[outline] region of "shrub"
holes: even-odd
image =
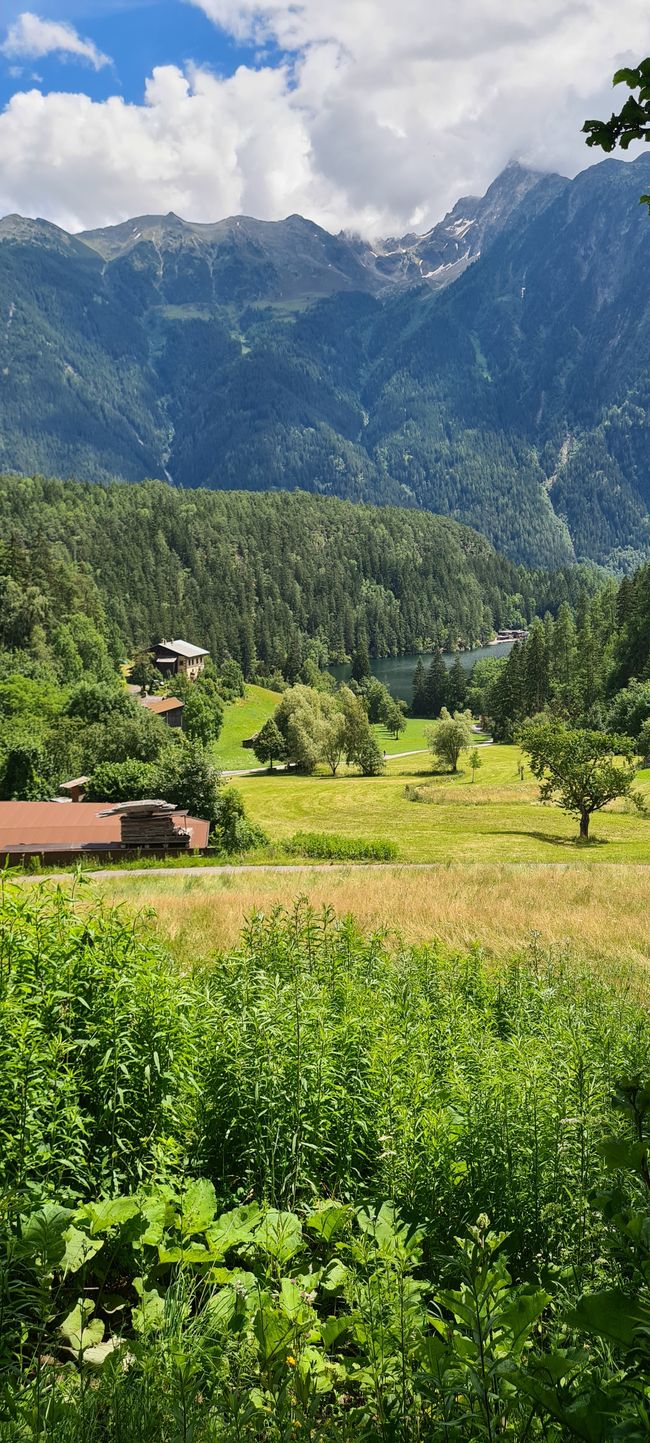
[[[122,762],[107,762],[99,764],[92,773],[87,784],[85,793],[87,801],[102,801],[117,803],[133,800],[139,800],[152,797],[155,780],[155,768],[150,764],[134,759],[130,759]]]
[[[284,846],[291,855],[301,854],[313,858],[351,860],[394,860],[398,855],[398,848],[393,842],[382,839],[349,838],[341,835],[322,833],[306,833],[298,832]]]
[[[240,792],[233,785],[222,788],[219,795],[218,822],[216,830],[216,841],[226,853],[244,852],[268,844],[268,838],[262,829],[246,817],[244,802]]]

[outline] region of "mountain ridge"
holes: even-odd
[[[632,162],[605,161],[570,180],[512,165],[478,198],[463,198],[430,232],[377,243],[330,233],[300,215],[269,223],[242,216],[196,225],[177,216],[136,218],[74,237],[47,222],[12,216],[0,222],[0,465],[8,470],[94,479],[162,477],[184,486],[258,490],[301,489],[357,500],[423,507],[483,530],[497,547],[526,564],[559,565],[581,558],[623,565],[650,551],[650,483],[646,458],[650,404],[650,232],[637,198],[649,186],[650,156]]]

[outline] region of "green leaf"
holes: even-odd
[[[139,1304],[132,1311],[132,1323],[136,1332],[142,1334],[162,1328],[165,1309],[164,1299],[155,1288],[147,1289],[144,1280],[140,1277],[134,1280],[134,1287],[139,1299]]]
[[[328,1350],[347,1331],[350,1324],[350,1318],[346,1315],[339,1316],[329,1316],[322,1325],[321,1334],[324,1347]]]
[[[84,1353],[86,1349],[95,1347],[103,1341],[104,1333],[104,1326],[100,1319],[93,1319],[94,1305],[88,1300],[80,1300],[75,1307],[68,1315],[60,1326],[59,1330],[67,1342],[69,1350],[76,1355]]]
[[[641,83],[641,79],[638,69],[623,67],[615,72],[613,79],[613,85],[617,85],[624,82],[629,88],[634,89]]]
[[[567,1316],[567,1321],[573,1326],[629,1347],[634,1343],[640,1329],[650,1329],[650,1305],[638,1296],[627,1295],[620,1288],[582,1297],[575,1308]]]
[[[221,1289],[209,1298],[204,1310],[203,1319],[204,1324],[209,1331],[221,1334],[227,1332],[239,1308],[240,1299],[234,1288],[228,1286]]]
[[[268,1295],[264,1295],[255,1317],[254,1330],[257,1338],[260,1357],[263,1365],[285,1360],[286,1354],[290,1352],[294,1337],[294,1329],[283,1313],[271,1305]]]
[[[95,1367],[101,1367],[112,1354],[124,1345],[125,1340],[117,1337],[112,1337],[105,1341],[89,1347],[84,1350],[83,1358],[85,1363]]]
[[[554,1388],[547,1386],[525,1369],[515,1369],[509,1376],[516,1384],[519,1391],[529,1397],[573,1435],[589,1443],[603,1443],[604,1438],[611,1438],[611,1424],[612,1402],[601,1390],[595,1389],[589,1397],[581,1397],[574,1403],[564,1407]]]
[[[543,1290],[529,1290],[521,1289],[514,1298],[508,1302],[501,1311],[499,1317],[499,1323],[509,1331],[515,1341],[519,1340],[523,1341],[527,1333],[551,1300],[551,1296]]]
[[[191,1264],[208,1264],[214,1262],[215,1254],[203,1245],[198,1243],[194,1243],[187,1246],[173,1246],[169,1247],[161,1246],[158,1250],[158,1261],[163,1265],[180,1262]]]
[[[169,1202],[159,1197],[150,1197],[142,1201],[141,1210],[143,1217],[147,1222],[147,1227],[138,1240],[140,1244],[151,1246],[157,1246],[162,1242],[166,1225],[171,1225],[174,1215],[174,1209]]]
[[[303,1296],[303,1290],[292,1278],[282,1278],[280,1286],[280,1301],[284,1311],[291,1322],[307,1322],[313,1316],[310,1309]]]
[[[207,1232],[207,1242],[213,1252],[222,1258],[228,1250],[250,1240],[262,1214],[258,1204],[250,1204],[232,1210],[219,1216],[210,1226]]]
[[[95,1234],[107,1231],[116,1226],[120,1226],[140,1214],[141,1210],[141,1203],[134,1197],[119,1197],[114,1199],[101,1202],[93,1202],[86,1205],[79,1214],[81,1218],[86,1217],[91,1225],[91,1231]]]
[[[597,1150],[610,1170],[627,1170],[640,1171],[642,1165],[648,1154],[648,1147],[646,1143],[630,1141],[613,1136],[606,1139],[598,1145]]]
[[[102,1249],[105,1241],[98,1239],[93,1239],[79,1230],[72,1224],[65,1232],[65,1249],[61,1264],[64,1274],[68,1275],[76,1272]]]
[[[73,1215],[71,1210],[52,1203],[46,1203],[25,1221],[22,1228],[22,1244],[28,1255],[32,1255],[49,1271],[62,1264],[66,1251],[65,1235]]]
[[[182,1198],[182,1206],[180,1216],[181,1231],[185,1235],[205,1232],[215,1217],[217,1206],[216,1193],[213,1185],[209,1180],[199,1179],[190,1185]]]
[[[351,1208],[331,1200],[317,1204],[317,1208],[309,1214],[306,1220],[307,1226],[318,1234],[324,1241],[328,1242],[343,1229],[351,1214]]]
[[[293,1213],[270,1209],[263,1219],[255,1234],[255,1243],[274,1260],[280,1264],[284,1264],[290,1260],[299,1249],[302,1243],[302,1232],[299,1218]]]
[[[337,1292],[342,1288],[347,1280],[349,1273],[347,1266],[337,1259],[333,1259],[323,1274],[321,1285],[325,1292]]]

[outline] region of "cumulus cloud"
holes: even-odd
[[[93,42],[80,36],[71,24],[42,19],[34,13],[27,11],[22,13],[10,27],[4,42],[0,47],[0,51],[9,58],[31,60],[40,58],[54,53],[88,62],[97,70],[111,63],[110,58],[99,51]]]
[[[196,0],[192,0],[212,21],[243,42],[269,46],[282,59],[257,67],[243,65],[225,79],[197,66],[165,66],[153,70],[141,104],[127,104],[117,96],[100,103],[81,95],[17,93],[0,116],[0,208],[42,213],[71,228],[104,224],[136,214],[174,210],[190,219],[207,220],[242,211],[272,219],[298,210],[334,230],[344,226],[375,236],[432,224],[460,194],[481,193],[509,159],[571,174],[598,158],[586,149],[579,130],[585,117],[608,114],[612,104],[610,77],[616,65],[637,60],[650,50],[650,13],[642,0],[517,0],[392,0]]]

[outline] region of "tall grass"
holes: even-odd
[[[534,931],[548,949],[566,949],[594,970],[604,965],[617,983],[632,970],[641,989],[650,955],[650,869],[644,866],[494,865],[449,863],[411,869],[397,866],[314,869],[292,873],[270,868],[253,873],[182,877],[111,878],[92,885],[112,902],[124,902],[131,911],[155,909],[157,933],[173,950],[184,971],[193,969],[197,956],[236,947],[245,919],[257,910],[271,911],[278,905],[291,906],[297,892],[305,893],[316,912],[331,904],[339,915],[353,915],[362,932],[383,930],[411,945],[437,938],[451,948],[465,951],[479,939],[487,952],[503,959],[520,951]]]
[[[511,1233],[511,1250],[524,1268],[540,1250],[555,1258],[583,1256],[585,1202],[599,1175],[594,1149],[601,1135],[608,1097],[618,1076],[646,1070],[650,1045],[646,1014],[635,1001],[562,955],[549,956],[534,947],[498,970],[486,966],[478,949],[456,954],[435,944],[394,949],[380,933],[363,936],[352,922],[301,904],[249,919],[237,950],[203,962],[182,978],[152,934],[111,907],[83,905],[59,889],[6,887],[0,948],[0,1178],[7,1189],[79,1198],[185,1169],[210,1178],[225,1203],[254,1197],[280,1207],[293,1207],[317,1195],[367,1203],[390,1197],[441,1246],[482,1211]]]
[[[248,920],[237,948],[180,973],[146,925],[80,894],[5,884],[0,903],[0,1443],[287,1443],[301,1436],[318,1443],[425,1443],[613,1437],[598,1429],[580,1433],[543,1372],[550,1347],[559,1347],[551,1382],[594,1375],[597,1396],[609,1365],[608,1345],[575,1347],[566,1305],[581,1292],[634,1277],[625,1259],[604,1257],[609,1214],[631,1219],[619,1181],[610,1212],[593,1207],[611,1165],[646,1167],[640,1122],[629,1146],[609,1146],[610,1100],[619,1078],[650,1075],[650,1028],[644,1006],[570,958],[532,946],[498,969],[475,948],[459,952],[434,944],[404,947],[302,903]],[[536,1374],[523,1366],[537,1332]],[[612,1364],[612,1418],[620,1372]]]

